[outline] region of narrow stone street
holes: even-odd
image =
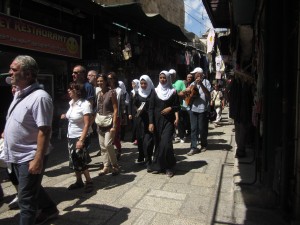
[[[49,224],[62,225],[78,224],[83,225],[146,224],[169,225],[173,224],[179,225],[242,224],[284,224],[270,211],[265,209],[249,208],[244,203],[242,189],[233,184],[238,174],[237,162],[234,156],[235,145],[233,125],[228,121],[227,107],[223,113],[223,119],[220,127],[215,127],[211,123],[209,129],[209,146],[206,152],[190,156],[186,154],[189,150],[190,143],[175,143],[174,148],[177,159],[176,174],[171,179],[164,174],[155,174],[147,173],[144,166],[135,162],[137,158],[137,151],[136,146],[129,142],[123,142],[123,154],[120,161],[121,171],[120,175],[116,176],[107,175],[103,176],[98,176],[99,169],[102,165],[102,156],[96,156],[98,149],[97,138],[93,138],[91,150],[92,161],[90,169],[94,184],[94,192],[87,194],[82,190],[68,191],[67,187],[74,182],[75,177],[68,167],[68,156],[66,139],[52,139],[54,149],[50,157],[43,181],[43,185],[58,205],[60,212],[58,219],[49,221]],[[0,225],[18,225],[18,210],[8,210],[7,203],[14,198],[15,190],[9,181],[3,181],[2,186],[5,193],[5,197],[0,209]],[[1,176],[5,174],[3,169]]]

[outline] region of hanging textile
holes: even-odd
[[[213,29],[210,29],[209,34],[208,32],[207,43],[207,53],[213,52],[212,51],[214,46],[215,38],[215,33]]]
[[[221,55],[215,57],[216,69],[217,73],[219,70],[219,72],[223,72],[225,70],[225,66]]]

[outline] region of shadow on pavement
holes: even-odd
[[[205,161],[203,160],[199,160],[197,161],[177,161],[176,170],[176,175],[184,175],[190,171],[193,170],[199,169],[209,164]]]

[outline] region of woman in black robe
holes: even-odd
[[[147,171],[151,173],[151,167],[153,151],[154,146],[153,135],[153,128],[152,131],[149,128],[149,124],[153,124],[153,111],[150,112],[152,113],[149,117],[149,101],[153,101],[155,93],[153,83],[148,75],[142,75],[140,78],[140,85],[138,91],[134,95],[132,99],[132,104],[129,104],[132,106],[129,111],[132,115],[133,107],[137,108],[136,109],[136,115],[135,113],[136,121],[136,134],[139,154],[137,162],[145,162],[147,167]]]
[[[178,113],[180,106],[179,99],[175,89],[172,87],[170,74],[166,71],[162,71],[159,76],[159,84],[155,90],[156,94],[153,100],[150,104],[150,115],[152,110],[154,116],[155,138],[155,148],[152,166],[153,173],[156,174],[163,172],[165,172],[167,176],[172,177],[174,174],[174,167],[176,164],[176,159],[174,154],[173,143],[172,143],[175,127],[178,123]]]

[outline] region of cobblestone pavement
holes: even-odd
[[[175,176],[170,178],[163,174],[155,174],[147,173],[144,165],[136,163],[137,155],[137,147],[129,142],[122,143],[123,153],[120,161],[121,173],[117,176],[106,175],[98,176],[99,170],[102,166],[102,156],[96,156],[98,149],[97,138],[93,136],[91,150],[92,162],[90,166],[90,171],[94,184],[94,192],[86,194],[83,189],[68,192],[67,187],[75,181],[75,177],[68,167],[68,156],[66,139],[61,140],[53,139],[54,150],[51,154],[43,180],[43,185],[57,204],[61,215],[47,224],[62,225],[78,224],[83,225],[112,225],[116,224],[157,225],[171,224],[179,225],[240,224],[282,224],[274,222],[274,217],[268,216],[269,210],[254,209],[250,210],[248,206],[243,203],[243,194],[238,194],[239,198],[235,198],[236,187],[234,183],[236,162],[234,158],[235,143],[232,123],[227,119],[227,109],[224,110],[222,124],[217,127],[210,123],[208,140],[209,144],[207,151],[191,156],[186,156],[190,148],[190,143],[174,143],[174,150],[178,161]],[[13,225],[18,224],[18,210],[8,210],[7,203],[14,198],[15,190],[9,181],[3,181],[2,186],[5,193],[5,197],[0,209],[0,225]],[[3,177],[3,170],[0,177]]]

